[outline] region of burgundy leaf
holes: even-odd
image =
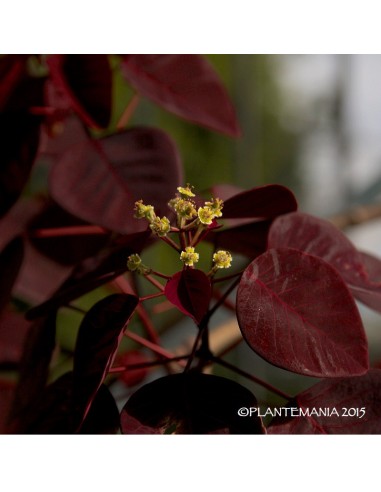
[[[375,258],[370,266],[370,260],[357,250],[345,235],[328,221],[302,213],[292,213],[276,219],[270,229],[268,243],[268,247],[289,247],[298,249],[322,258],[336,268],[350,288],[354,296],[372,308],[381,311],[381,283],[375,283],[367,270],[374,268],[376,262]]]
[[[75,349],[73,373],[73,396],[79,427],[88,412],[92,402],[99,388],[103,382],[113,361],[125,328],[138,303],[138,298],[132,295],[122,294],[113,294],[96,303],[86,314],[80,326]]]
[[[286,213],[291,212],[297,209],[297,204],[294,194],[287,188],[280,185],[265,185],[241,192],[227,199],[224,204],[223,213],[223,218],[273,218]]]
[[[23,349],[23,345],[29,328],[30,323],[21,314],[9,309],[5,309],[0,316],[0,365],[5,367],[10,366],[17,365],[20,361]]]
[[[77,433],[75,415],[73,409],[73,373],[69,372],[64,374],[51,384],[46,387],[40,397],[32,402],[28,408],[28,412],[25,419],[19,428],[8,428],[8,433],[37,434],[72,434]],[[119,413],[114,399],[105,385],[101,385],[95,397],[92,405],[82,425],[79,434],[115,434],[119,428]]]
[[[360,255],[362,262],[367,274],[369,281],[375,284],[381,284],[381,259],[378,258],[368,253],[360,251]]]
[[[277,218],[273,223],[270,229],[268,241],[269,248],[288,247],[298,249],[305,252],[322,258],[338,270],[347,283],[356,283],[358,279],[366,279],[366,274],[360,254],[346,236],[332,224],[325,220],[304,213],[294,212]]]
[[[251,348],[270,363],[290,371],[310,376],[325,377],[351,376],[364,374],[368,368],[367,341],[357,307],[347,287],[335,269],[320,258],[292,249],[272,249],[255,259],[246,269],[240,282],[237,295],[237,315],[242,334]]]
[[[122,64],[122,72],[126,78],[138,92],[171,112],[192,122],[234,137],[241,135],[235,112],[228,95],[215,71],[206,59],[198,55],[125,55]]]
[[[181,162],[174,142],[162,131],[149,128],[133,128],[122,133],[116,134],[97,141],[80,143],[68,150],[54,166],[50,175],[50,189],[54,199],[64,208],[74,215],[86,221],[100,225],[108,229],[124,234],[145,230],[147,226],[146,220],[138,220],[133,217],[134,201],[142,199],[145,203],[154,205],[159,216],[169,212],[168,201],[181,180]]]
[[[36,217],[30,222],[29,227],[30,240],[33,246],[44,255],[63,265],[69,265],[78,263],[84,259],[95,254],[110,241],[110,234],[107,233],[82,236],[80,235],[72,235],[52,237],[33,237],[33,234],[36,229],[42,229],[57,228],[84,225],[89,225],[89,223],[81,220],[67,212],[53,202],[46,203],[46,208]]]
[[[102,384],[99,389],[96,395],[89,411],[81,427],[80,434],[117,434],[120,428],[120,422],[119,411],[114,398],[106,385]]]
[[[42,318],[37,321],[29,328],[28,333],[24,340],[24,348],[20,364],[19,376],[12,407],[10,426],[13,432],[23,432],[24,427],[29,420],[30,409],[36,401],[41,399],[47,380],[49,372],[49,368],[55,344],[56,328],[56,312],[52,312],[49,316]]]
[[[178,308],[182,312],[188,316],[192,317],[198,325],[208,310],[211,297],[211,286],[210,279],[201,270],[186,268],[185,269],[173,275],[166,284],[164,292],[168,300]]]
[[[13,398],[14,394],[14,389],[15,383],[10,381],[4,380],[0,380],[0,434],[4,434],[8,432],[8,427],[7,422],[11,408]]]
[[[0,133],[2,137],[2,149],[0,161],[0,215],[4,214],[16,201],[29,177],[30,171],[38,149],[41,118],[30,114],[29,107],[42,104],[44,79],[34,79],[30,78],[23,78],[13,90],[4,109],[0,114]]]
[[[235,227],[213,232],[207,236],[207,240],[213,241],[217,249],[224,249],[245,255],[252,259],[266,251],[267,247],[267,237],[271,221],[259,221],[257,222],[252,222]]]
[[[381,370],[373,369],[363,376],[322,381],[297,396],[293,405],[296,416],[283,420],[277,419],[272,421],[268,430],[268,434],[381,434]]]
[[[25,71],[26,57],[22,55],[8,55],[0,57],[0,112],[7,106],[9,98],[15,88],[25,76]]]
[[[52,55],[47,59],[52,79],[57,86],[66,94],[74,110],[87,125],[96,128],[104,128],[108,126],[111,117],[112,99],[112,74],[107,55],[98,54],[82,55]]]
[[[8,302],[10,298],[13,285],[18,275],[22,263],[24,250],[22,237],[17,237],[10,242],[0,254],[0,313]]]
[[[257,407],[257,400],[251,392],[239,384],[227,379],[217,376],[198,373],[183,373],[164,377],[144,386],[131,396],[121,413],[121,429],[124,434],[263,434],[264,430],[260,417],[256,416],[244,418],[239,417],[237,412],[242,407]]]
[[[34,319],[67,304],[75,299],[84,295],[100,286],[110,282],[120,275],[127,271],[127,265],[126,258],[133,253],[140,253],[143,247],[147,244],[150,233],[147,231],[122,237],[114,245],[106,250],[101,252],[95,257],[89,258],[77,265],[72,274],[63,283],[51,298],[29,310],[26,314],[27,319]]]

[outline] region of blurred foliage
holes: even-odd
[[[137,125],[152,125],[167,131],[177,143],[183,160],[185,171],[185,181],[190,182],[199,190],[203,190],[217,183],[231,183],[246,188],[268,183],[280,183],[295,189],[298,184],[294,172],[294,163],[296,159],[296,138],[292,132],[281,125],[279,115],[282,95],[275,79],[274,68],[277,60],[275,55],[208,55],[209,60],[221,77],[234,104],[242,130],[242,137],[236,140],[229,138],[187,122],[163,110],[147,100],[142,100],[130,123]],[[133,93],[120,75],[115,77],[116,105],[114,109],[114,125]]]

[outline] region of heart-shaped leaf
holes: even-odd
[[[286,247],[295,248],[322,258],[336,268],[351,290],[354,296],[372,308],[381,311],[381,283],[375,283],[367,270],[372,270],[375,265],[375,261],[370,265],[365,256],[357,250],[345,235],[328,221],[302,213],[290,213],[276,219],[271,226],[268,239],[269,248]]]
[[[231,136],[240,136],[240,131],[234,109],[226,92],[217,74],[208,62],[202,57],[198,55],[125,55],[122,64],[122,72],[126,78],[137,91],[169,111],[190,121]]]
[[[210,279],[200,270],[187,268],[178,272],[171,277],[166,284],[164,292],[168,300],[178,308],[182,312],[188,316],[192,317],[198,325],[208,310],[211,297],[211,286]]]
[[[357,307],[347,287],[335,269],[320,258],[292,249],[271,249],[254,260],[243,273],[237,293],[237,315],[242,334],[251,348],[261,356],[276,366],[301,374],[320,377],[333,377],[359,375],[364,374],[368,368],[367,341]]]
[[[73,371],[73,398],[79,426],[88,413],[92,402],[99,388],[103,382],[113,361],[125,328],[133,313],[138,303],[138,298],[132,295],[124,294],[114,294],[98,302],[87,312],[80,326],[75,349]]]
[[[51,55],[47,60],[49,66],[52,79],[57,86],[63,91],[70,101],[73,109],[87,125],[97,128],[104,128],[108,126],[111,117],[112,97],[112,74],[107,55],[101,54],[93,55],[95,54],[77,55]]]
[[[238,410],[242,407],[257,407],[257,400],[250,391],[237,383],[221,377],[197,373],[183,373],[164,377],[144,386],[131,396],[121,413],[121,429],[124,434],[263,434],[264,430],[260,417],[254,416],[243,418],[238,416]]]
[[[265,185],[241,192],[227,199],[224,204],[223,213],[223,218],[273,218],[286,213],[291,212],[297,209],[297,204],[294,194],[287,188],[280,185]]]
[[[175,145],[171,138],[160,130],[148,128],[135,128],[95,141],[88,141],[80,143],[64,153],[62,157],[54,166],[50,175],[50,190],[53,197],[63,208],[78,217],[122,234],[127,234],[145,230],[147,226],[146,220],[138,220],[133,217],[135,201],[142,199],[144,203],[153,205],[158,215],[164,215],[169,213],[168,201],[181,180],[181,162]]]
[[[285,419],[274,419],[268,429],[268,434],[381,434],[381,370],[373,369],[363,376],[321,381],[307,390],[299,394],[291,404],[295,409],[296,416]]]

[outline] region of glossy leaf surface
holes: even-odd
[[[202,57],[198,55],[125,55],[122,64],[122,71],[125,77],[138,92],[163,107],[167,110],[190,121],[231,136],[239,136],[240,132],[234,109],[228,95],[217,74],[209,63]]]
[[[241,385],[225,378],[197,373],[183,373],[164,377],[144,386],[131,396],[121,413],[121,429],[124,434],[262,434],[264,431],[260,417],[255,416],[243,418],[238,416],[238,409],[242,407],[256,407],[257,403],[253,394]]]
[[[108,126],[111,117],[112,95],[112,74],[107,55],[101,54],[77,54],[73,55],[53,55],[48,58],[48,63],[52,79],[57,86],[63,91],[70,101],[73,109],[87,125],[97,128],[104,128]]]
[[[96,303],[86,314],[80,326],[77,339],[74,356],[73,377],[73,394],[74,404],[78,413],[79,424],[86,415],[98,389],[103,382],[113,361],[125,328],[138,303],[138,298],[132,295],[122,294],[113,294]]]
[[[345,235],[328,221],[302,213],[293,213],[277,218],[271,226],[268,242],[269,247],[289,247],[298,249],[322,258],[336,268],[355,296],[357,298],[374,309],[381,311],[381,284],[372,281],[371,272],[367,272],[366,259],[354,246]],[[375,262],[373,260],[372,269]]]
[[[338,377],[364,374],[368,368],[368,355],[366,338],[358,310],[348,289],[335,269],[319,258],[293,249],[272,249],[255,259],[244,272],[237,293],[237,316],[243,336],[253,350],[272,364],[300,374],[321,377]]]
[[[133,217],[135,201],[143,199],[144,203],[153,205],[158,215],[166,215],[169,210],[167,203],[181,180],[182,173],[180,159],[174,143],[163,131],[149,128],[134,128],[96,141],[89,141],[81,143],[69,149],[55,165],[50,175],[50,190],[54,199],[70,213],[85,220],[122,234],[127,234],[145,230],[147,226],[146,220],[138,220]]]
[[[291,406],[303,410],[305,415],[295,417],[282,420],[273,420],[268,430],[268,434],[381,434],[381,370],[373,369],[361,377],[343,378],[322,381],[303,392],[297,396]],[[322,409],[327,413],[319,415],[313,414],[312,409]]]
[[[178,308],[182,312],[188,316],[192,317],[198,325],[206,313],[208,309],[211,296],[211,286],[210,279],[200,270],[187,268],[173,275],[166,285],[164,292],[168,300]]]

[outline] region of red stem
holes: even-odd
[[[124,333],[124,335],[156,353],[168,359],[171,359],[176,356],[171,352],[170,352],[163,348],[159,345],[151,342],[134,333],[127,329]],[[185,363],[179,360],[178,364],[183,367],[185,367]]]
[[[129,102],[116,125],[117,130],[123,130],[127,125],[134,113],[140,101],[140,97],[139,94],[135,93]]]
[[[144,307],[139,303],[136,309],[137,314],[143,324],[147,334],[151,341],[159,345],[160,340],[154,326],[151,321],[149,316]],[[127,280],[122,275],[114,280],[114,284],[123,292],[127,294],[136,294],[132,288]]]
[[[29,237],[38,237],[42,238],[49,237],[57,237],[73,235],[95,235],[108,234],[107,230],[101,227],[93,225],[87,226],[75,226],[52,228],[40,229],[36,229],[29,232]]]

